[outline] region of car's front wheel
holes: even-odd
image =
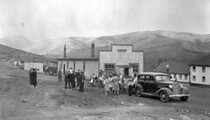
[[[183,101],[187,101],[189,97],[187,96],[183,96],[185,97],[180,97],[180,100]]]
[[[142,96],[143,89],[141,87],[137,87],[135,91],[135,95],[139,97]]]
[[[169,96],[167,92],[165,91],[161,91],[159,95],[161,102],[168,102],[169,100]]]

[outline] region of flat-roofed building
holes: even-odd
[[[143,72],[143,52],[141,51],[137,51],[133,50],[133,46],[132,45],[124,44],[112,44],[111,46],[105,47],[97,47],[93,44],[92,43],[91,48],[87,48],[76,50],[75,50],[71,52],[63,58],[58,59],[58,69],[61,69],[62,73],[65,73],[67,69],[72,67],[76,72],[79,69],[83,71],[84,71],[86,77],[87,76],[88,77],[94,73],[94,74],[98,75],[99,71],[101,70],[108,74],[115,73],[119,73],[127,75],[133,75],[134,73],[139,74],[137,73]],[[66,48],[64,48],[65,52]],[[64,51],[64,55],[66,54]]]

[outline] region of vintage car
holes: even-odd
[[[138,75],[138,81],[134,86],[133,90],[136,96],[140,96],[144,95],[155,96],[159,97],[162,102],[167,102],[172,98],[180,98],[181,101],[187,101],[190,95],[189,92],[188,88],[185,87],[181,84],[177,82],[171,81],[170,82],[170,77],[169,75],[165,73],[150,72],[146,72]]]

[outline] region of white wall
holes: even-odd
[[[94,60],[95,61],[86,60],[82,61],[84,60],[66,60],[64,62],[64,59],[61,63],[61,61],[58,61],[58,71],[61,65],[62,66],[61,69],[62,73],[64,72],[63,70],[63,66],[66,65],[66,71],[67,69],[71,67],[74,68],[73,63],[74,65],[74,61],[75,61],[75,70],[77,73],[78,69],[79,69],[83,71],[84,71],[84,73],[87,79],[88,77],[89,79],[90,75],[94,74],[93,73],[97,75],[98,75],[99,70],[98,66],[99,62]],[[83,69],[83,62],[85,62],[85,72]],[[69,65],[68,64],[68,68],[67,67],[67,61]]]
[[[131,63],[138,63],[139,65],[139,72],[143,72],[143,52],[133,52],[132,50],[132,46],[123,46],[113,45],[112,47],[112,51],[100,51],[99,55],[100,59],[99,57],[100,63],[99,68],[103,70],[104,70],[104,64],[107,63],[114,63],[116,65],[129,65]],[[128,51],[124,52],[120,52],[116,51],[119,49],[125,49]],[[117,70],[116,72],[120,71],[121,70]]]
[[[177,74],[172,73],[171,75],[173,80],[174,79],[177,78],[177,81],[184,82],[188,82],[189,84],[189,78],[190,80],[189,75],[187,75],[187,79],[185,79],[185,74]],[[180,79],[180,75],[182,76]]]
[[[32,68],[38,69],[37,73],[38,72],[43,72],[43,68],[44,64],[42,63],[24,63],[24,70],[28,70]]]
[[[94,74],[98,75],[99,69],[98,65],[99,67],[99,62],[97,61],[86,61],[85,66],[85,74],[86,78],[89,78],[91,74],[92,76],[93,72]]]
[[[199,84],[210,85],[210,67],[205,67],[205,72],[202,71],[202,66],[196,66],[196,71],[193,71],[193,66],[190,66],[190,71],[191,83]],[[202,77],[205,76],[206,78],[206,82],[202,82]],[[193,76],[195,75],[196,77],[196,81],[193,80]]]

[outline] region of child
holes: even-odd
[[[113,91],[113,80],[111,76],[108,77],[109,83],[109,91],[112,95]]]
[[[105,84],[105,95],[108,95],[109,87],[109,82],[110,82],[108,78],[109,77],[106,77],[104,82]]]

